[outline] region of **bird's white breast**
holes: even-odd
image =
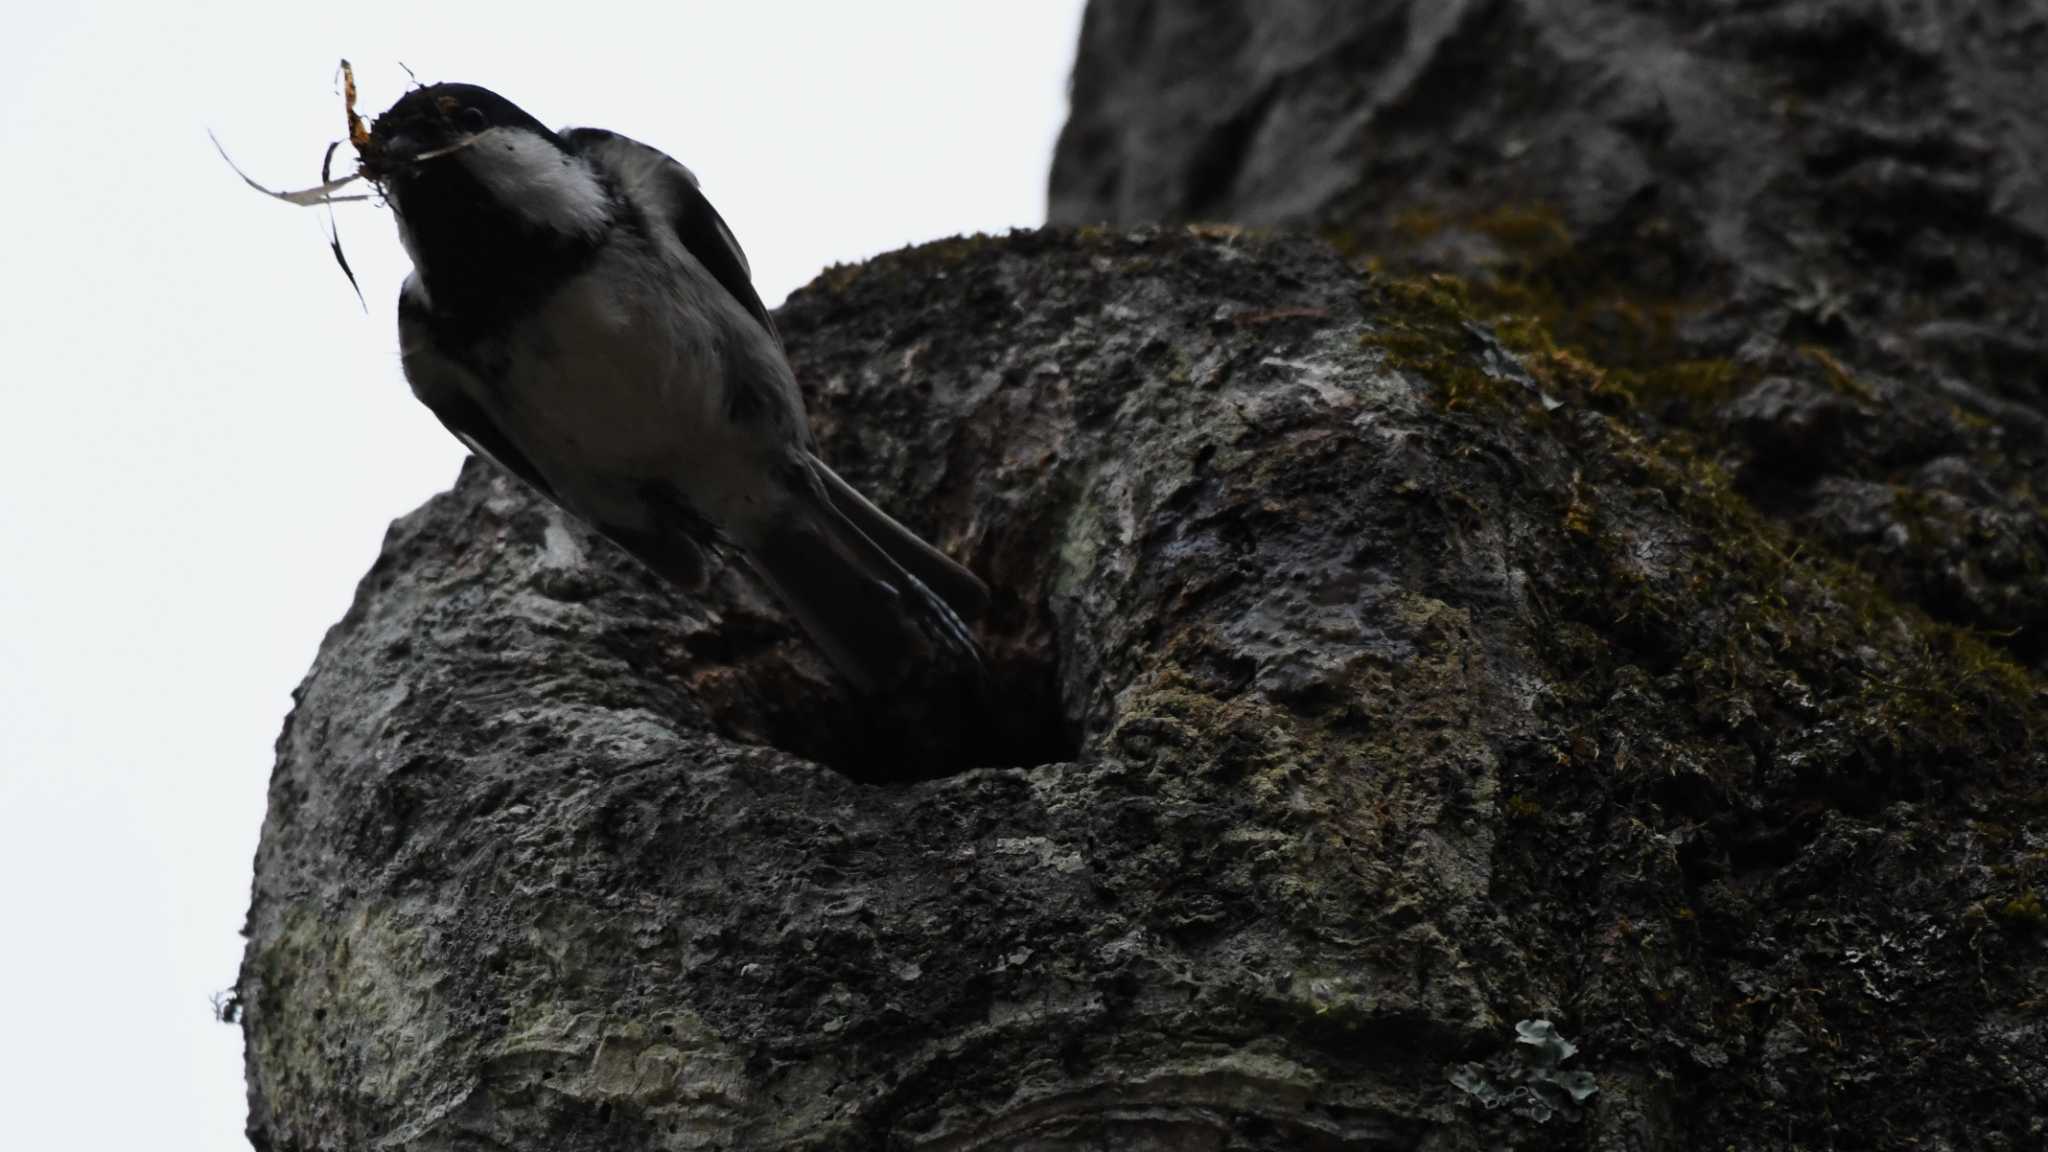
[[[718,296],[681,290],[682,278],[642,249],[614,244],[509,333],[503,380],[480,383],[490,395],[478,397],[569,504],[608,524],[645,527],[644,485],[663,483],[702,516],[741,535],[765,495],[758,478],[788,446],[767,427],[734,423],[727,413],[725,373],[733,343],[768,339],[750,317],[736,325]]]

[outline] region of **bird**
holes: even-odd
[[[984,613],[989,591],[979,578],[877,507],[819,458],[796,379],[738,241],[687,167],[652,146],[598,127],[551,129],[506,98],[475,84],[440,83],[413,88],[375,119],[358,148],[360,169],[391,207],[411,269],[397,296],[402,370],[415,396],[463,443],[684,590],[702,591],[713,555],[738,555],[799,624],[847,683],[863,694],[894,692],[922,677],[978,678],[982,659],[968,623]]]

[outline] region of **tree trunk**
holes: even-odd
[[[1200,4],[1096,0],[1089,7],[1050,196],[1055,223],[1211,220],[1319,231],[1355,257],[1391,270],[1454,272],[1468,279],[1482,315],[1541,321],[1559,342],[1608,369],[1635,401],[1629,420],[1653,436],[1681,431],[1725,464],[1746,497],[1802,538],[1872,572],[1893,596],[1986,635],[2038,673],[2048,673],[2048,225],[2048,5],[1806,0],[1662,4],[1625,0],[1225,0]]]
[[[262,1149],[1051,1149],[2039,1147],[2048,1058],[2048,778],[2042,692],[2016,639],[1964,630],[1976,617],[1812,530],[1797,493],[1767,502],[1751,454],[1766,428],[1645,399],[1691,352],[1624,364],[1501,301],[1535,267],[1483,252],[1446,279],[1406,248],[1372,272],[1317,241],[1181,227],[947,241],[827,273],[779,315],[828,462],[989,581],[996,600],[984,632],[1000,715],[972,741],[933,748],[909,703],[886,715],[852,702],[737,562],[697,598],[674,591],[483,463],[394,529],[349,614],[328,636],[279,744],[238,996],[248,1047],[251,1139]],[[1208,66],[1192,41],[1296,61],[1266,72],[1345,75],[1364,93],[1433,43],[1418,22],[1381,58],[1323,24],[1288,30],[1294,2],[1188,29],[1169,4],[1096,3],[1077,80],[1076,133],[1118,108],[1135,140],[1192,129],[1100,87],[1104,59],[1166,39],[1224,90],[1253,82],[1242,60]],[[1868,377],[1860,366],[1833,395],[1875,424],[1930,395],[1926,376]],[[1690,370],[1734,399],[1787,376],[1770,354]],[[1464,30],[1544,5],[1459,4],[1441,19]],[[1264,107],[1333,106],[1268,77]],[[1463,50],[1519,56],[1533,41],[1480,35]],[[2017,455],[1964,455],[1971,467],[2021,469]],[[1076,187],[1071,131],[1054,203]],[[1461,223],[1430,234],[1465,252]]]

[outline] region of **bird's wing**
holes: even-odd
[[[434,347],[424,307],[411,290],[402,290],[399,297],[400,341],[406,357],[406,375],[414,393],[458,439],[480,455],[497,463],[550,501],[562,503],[537,468],[462,387],[455,374],[465,370]]]
[[[737,239],[701,190],[693,172],[661,151],[605,129],[571,128],[562,134],[570,150],[586,157],[626,185],[624,190],[634,202],[657,204],[685,248],[780,346],[780,339],[769,314],[752,285],[750,267]]]
[[[649,515],[650,525],[622,526],[567,504],[533,463],[491,418],[487,409],[472,398],[475,387],[470,369],[446,354],[434,340],[426,311],[410,282],[400,294],[400,331],[406,374],[416,397],[462,442],[475,453],[498,464],[550,502],[577,515],[663,577],[687,591],[701,591],[709,569],[705,552],[719,543],[718,530],[692,514],[685,503],[668,494],[660,485],[648,485],[638,494]]]

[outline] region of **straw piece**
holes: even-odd
[[[361,178],[360,173],[350,174],[338,179],[326,180],[317,187],[287,192],[272,189],[256,181],[242,170],[232,159],[216,136],[209,129],[208,134],[222,158],[237,175],[251,188],[267,196],[302,207],[311,207],[327,204],[371,200],[371,196],[360,194],[334,197],[333,192]]]

